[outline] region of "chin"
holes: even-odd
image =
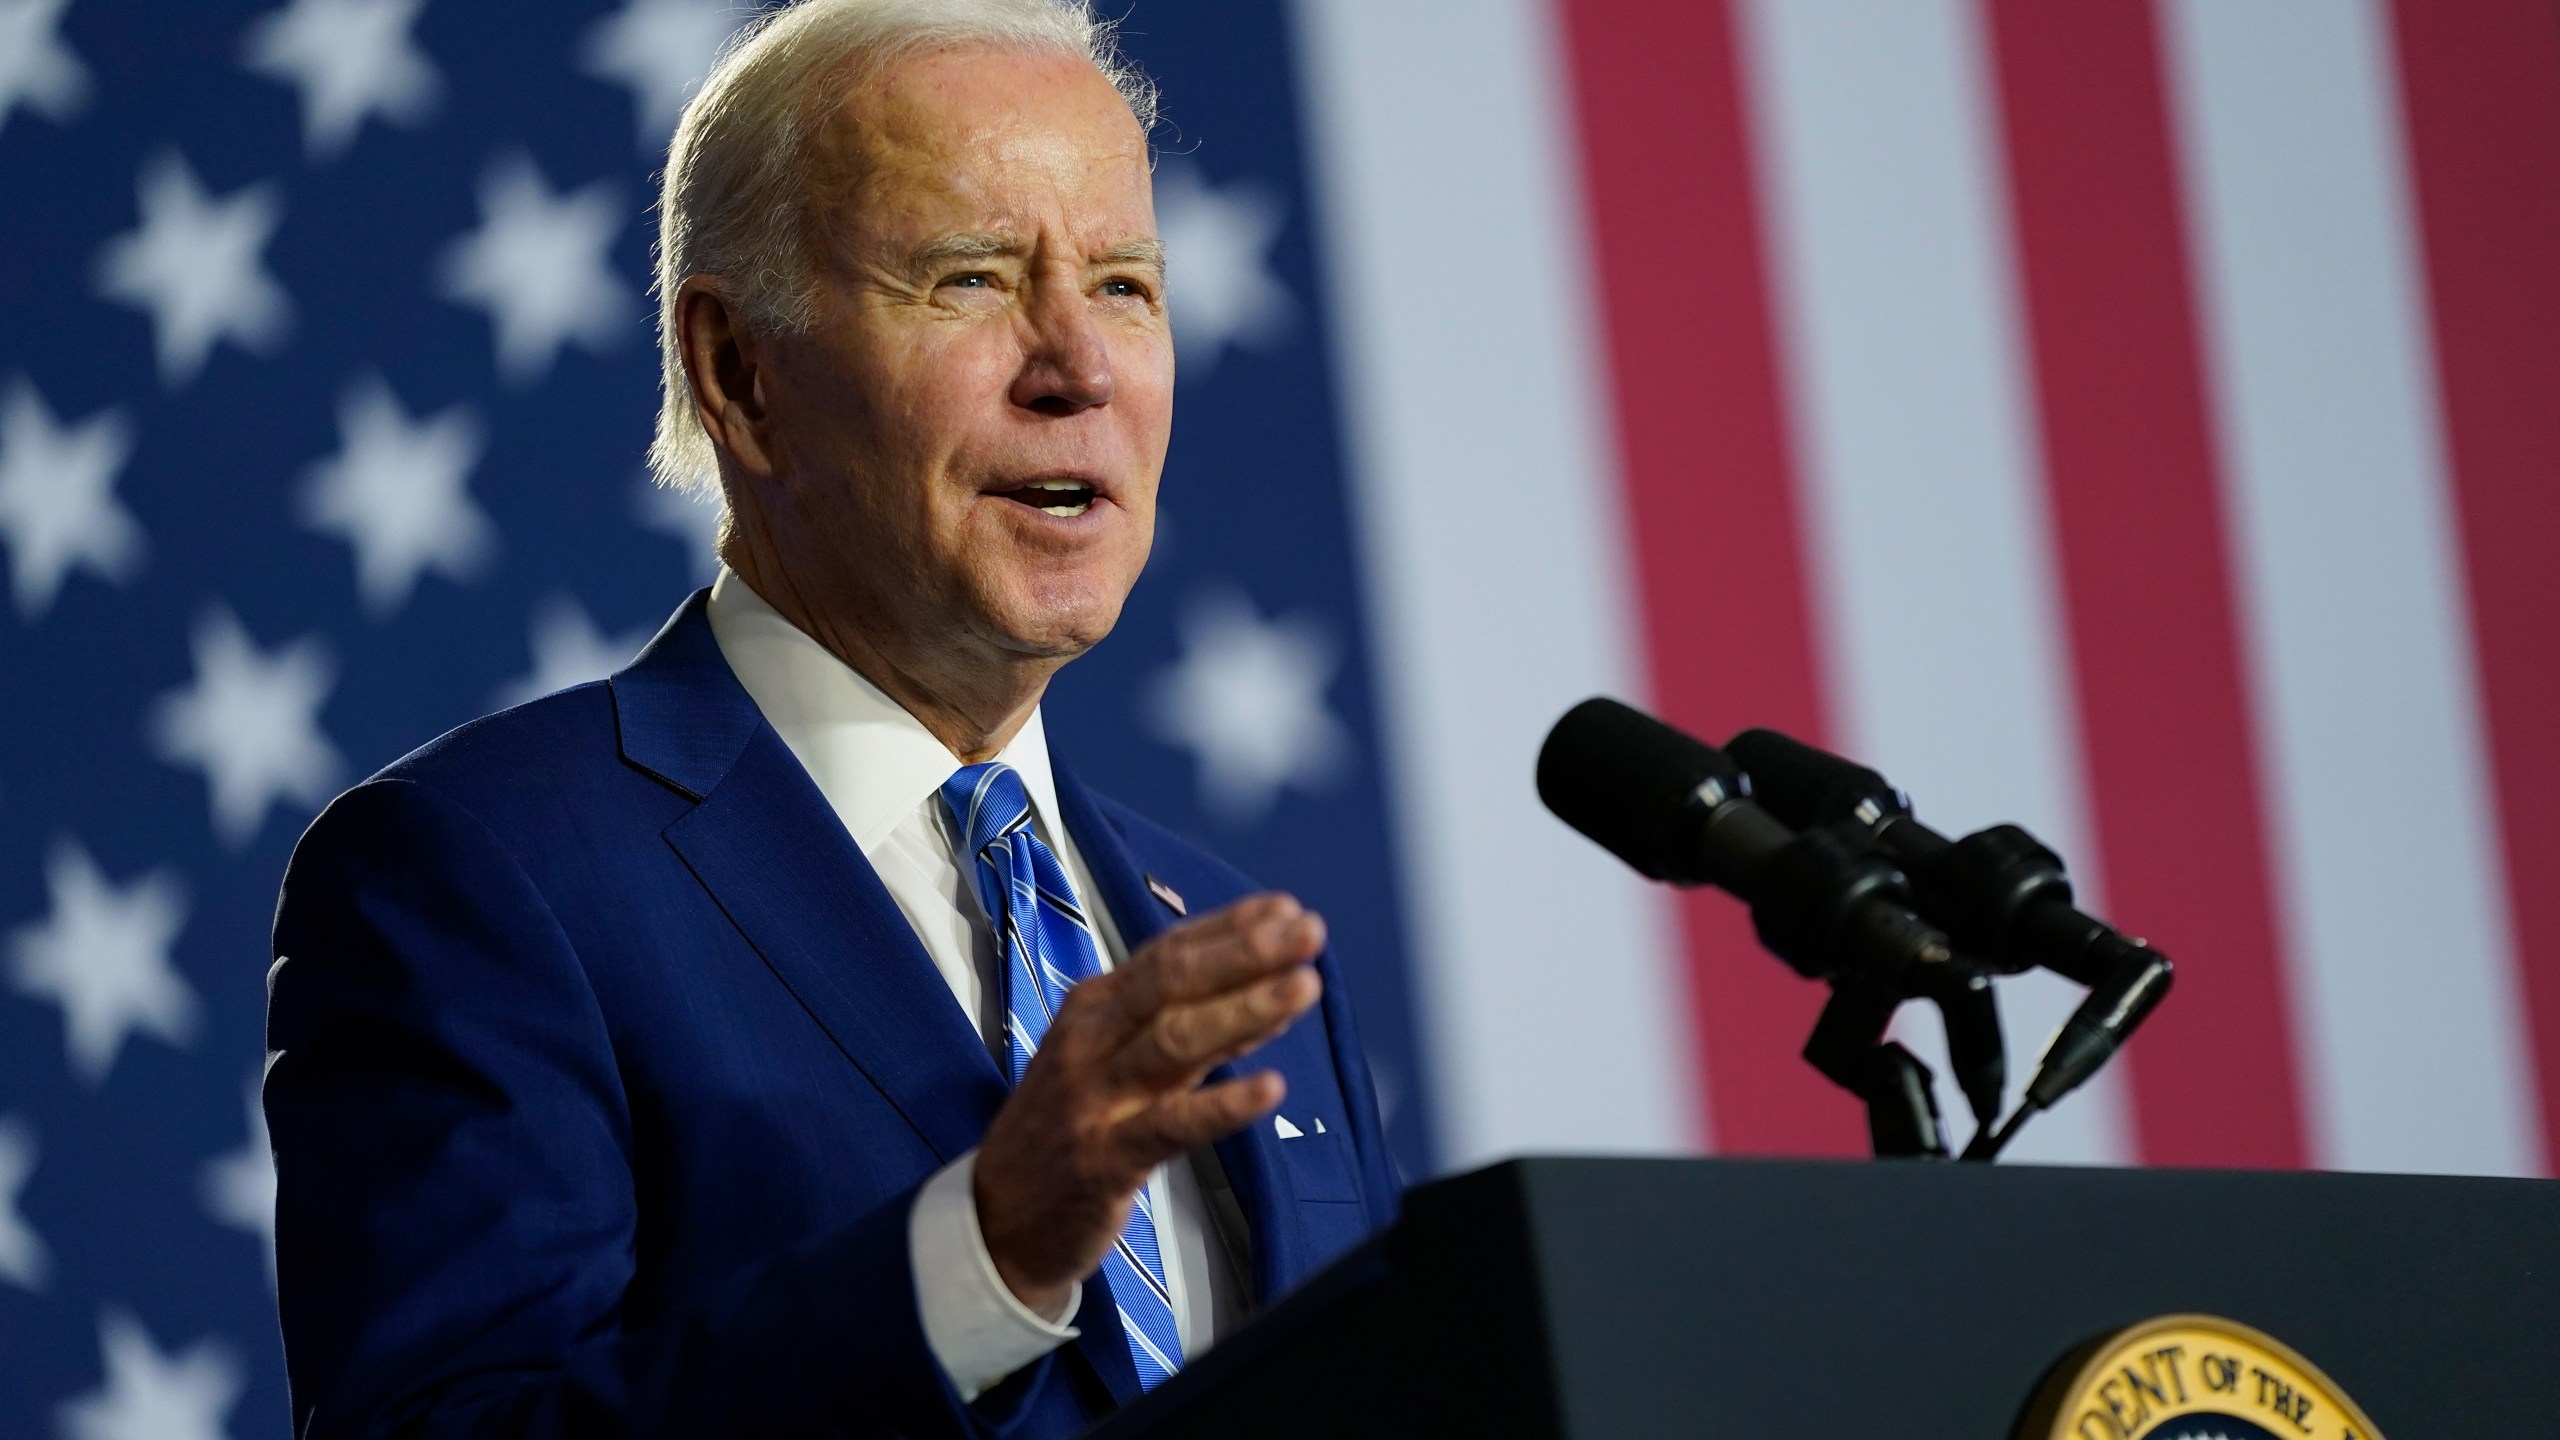
[[[1074,659],[1106,638],[1118,620],[1129,587],[1100,581],[1089,576],[1022,587],[988,607],[987,618],[1008,648],[1022,654],[1060,660]]]

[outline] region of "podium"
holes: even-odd
[[[1095,1432],[1094,1440],[1365,1436],[1642,1437],[2003,1439],[2020,1433],[2128,1440],[2152,1436],[2366,1434],[2232,1364],[2230,1411],[2259,1426],[2143,1427],[2137,1374],[2129,1409],[2032,1416],[2104,1336],[2158,1316],[2197,1311],[2254,1326],[2318,1368],[2391,1440],[2464,1440],[2560,1434],[2560,1182],[2398,1176],[2002,1167],[1918,1163],[1550,1158],[1515,1161],[1415,1189],[1397,1225],[1354,1251]]]

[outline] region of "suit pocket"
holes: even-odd
[[[1297,1198],[1303,1201],[1320,1201],[1358,1204],[1362,1199],[1341,1135],[1337,1132],[1313,1132],[1280,1140],[1277,1147],[1284,1158]]]

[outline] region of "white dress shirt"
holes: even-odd
[[[1003,1055],[1005,1007],[995,935],[957,851],[960,840],[937,792],[962,765],[914,716],[786,619],[725,566],[713,586],[707,616],[722,654],[762,713],[814,781],[913,928],[927,954],[993,1057]],[[1002,1281],[984,1244],[973,1202],[974,1149],[935,1174],[921,1191],[909,1226],[920,1313],[928,1344],[964,1398],[971,1399],[1079,1333],[1072,1325],[1077,1298],[1054,1321],[1027,1308]],[[1221,1232],[1213,1218],[1239,1228],[1242,1220],[1213,1154],[1205,1149],[1184,1162],[1158,1167],[1148,1182],[1165,1276],[1185,1357],[1195,1356],[1246,1318],[1249,1292],[1236,1258],[1245,1237]],[[1041,716],[1037,710],[997,758],[1019,773],[1032,802],[1035,830],[1062,862],[1095,923],[1104,968],[1126,959],[1118,928],[1060,815]]]

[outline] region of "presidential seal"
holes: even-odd
[[[2186,1313],[2153,1319],[2084,1346],[2060,1364],[2030,1405],[2017,1440],[2381,1440],[2381,1435],[2351,1399],[2307,1360],[2265,1333],[2220,1317]]]

